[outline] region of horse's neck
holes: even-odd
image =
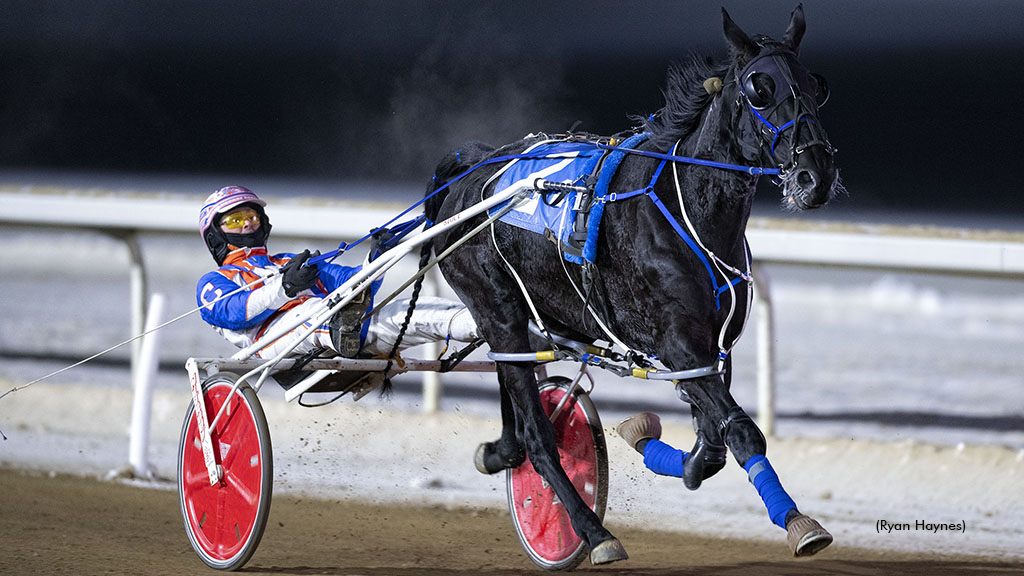
[[[678,205],[680,195],[688,217],[705,247],[725,259],[741,246],[751,206],[756,179],[744,173],[711,168],[700,168],[676,163],[674,172],[670,167],[666,167],[669,196],[665,201]],[[675,154],[685,156],[736,164],[748,164],[729,142],[734,133],[728,111],[719,109],[720,101],[719,97],[705,114],[697,129],[678,143]]]

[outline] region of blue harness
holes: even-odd
[[[634,149],[649,137],[645,132],[631,137],[618,146],[607,146],[592,142],[558,142],[539,146],[530,151],[529,158],[519,158],[500,177],[495,187],[496,194],[514,186],[531,185],[538,178],[575,185],[585,185],[600,164],[593,195],[593,204],[586,216],[586,235],[582,250],[577,252],[572,245],[573,234],[577,234],[574,224],[583,220],[576,215],[588,202],[581,202],[576,193],[572,191],[555,204],[548,204],[538,192],[527,203],[510,211],[500,218],[504,222],[545,236],[559,243],[566,260],[582,265],[596,262],[597,243],[604,207],[608,203],[646,194],[658,208],[676,233],[699,259],[708,273],[715,297],[716,310],[720,308],[720,296],[743,279],[739,277],[720,285],[705,252],[691,235],[683,228],[654,191],[654,186],[668,161],[678,159],[673,156],[641,151]],[[623,193],[607,193],[622,160],[630,153],[661,158],[660,162],[647,187]],[[491,215],[501,210],[500,206],[491,210]]]
[[[514,160],[499,178],[494,189],[496,195],[510,188],[523,186],[530,187],[539,178],[554,182],[585,186],[606,153],[592,142],[582,141],[556,142],[535,147],[529,153],[529,157]],[[575,192],[569,192],[553,204],[540,193],[534,194],[529,200],[506,213],[500,220],[512,225],[535,232],[558,242],[563,248],[562,252],[567,261],[584,265],[584,260],[580,253],[571,246],[577,214],[584,199]],[[504,203],[488,211],[492,215],[501,211],[508,203]]]

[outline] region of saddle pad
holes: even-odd
[[[495,187],[496,194],[514,187],[532,186],[534,181],[539,178],[556,182],[583,186],[602,156],[602,151],[589,142],[556,142],[538,146],[526,153],[534,157],[513,160],[506,166]],[[541,193],[536,193],[525,202],[500,218],[503,222],[544,235],[549,229],[561,243],[568,245],[570,236],[573,232],[575,193],[571,192],[553,206],[544,202]],[[582,260],[573,254],[565,253],[566,260],[581,264]],[[500,210],[503,204],[490,210],[491,215]]]

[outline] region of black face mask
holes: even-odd
[[[218,223],[211,226],[207,230],[204,237],[207,246],[216,263],[220,266],[230,251],[229,244],[236,247],[265,247],[272,227],[268,217],[262,207],[254,204],[244,204],[255,210],[259,215],[261,223],[260,228],[254,232],[247,234],[226,233],[221,230],[218,217]]]
[[[247,234],[224,233],[228,243],[237,247],[262,247],[266,245],[268,235],[262,223],[261,226],[257,231]]]

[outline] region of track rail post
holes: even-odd
[[[141,338],[142,344],[138,367],[133,372],[133,400],[129,446],[129,463],[138,478],[154,478],[156,474],[149,461],[149,451],[152,409],[152,394],[158,369],[161,331],[154,331]],[[145,325],[145,331],[154,330],[163,320],[165,298],[162,293],[154,293],[149,304],[149,313]]]
[[[754,304],[757,322],[757,378],[758,402],[757,421],[763,433],[769,437],[775,436],[776,429],[775,418],[775,364],[773,311],[769,277],[764,267],[754,263],[753,269],[754,285]]]
[[[442,386],[439,373],[428,371],[422,373],[423,399],[423,412],[431,414],[436,413],[440,408],[440,400],[442,392]],[[439,282],[436,269],[433,269],[425,275],[422,290],[425,296],[435,297],[439,295]],[[424,356],[429,359],[435,359],[440,354],[438,342],[432,342],[424,345]]]
[[[130,297],[130,334],[134,336],[143,333],[146,321],[148,297],[148,284],[143,252],[135,231],[120,229],[109,230],[97,229],[124,243],[128,251],[129,261]],[[133,382],[138,378],[137,373],[140,368],[140,358],[142,350],[142,342],[140,338],[131,343],[131,357],[130,362],[131,378]]]

